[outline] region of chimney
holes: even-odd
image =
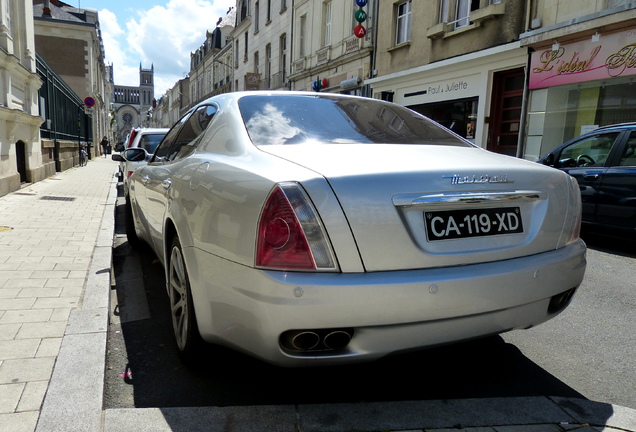
[[[43,17],[50,18],[52,17],[51,13],[50,4],[50,0],[44,0],[43,13]]]

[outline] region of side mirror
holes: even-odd
[[[119,154],[112,154],[111,159],[118,162],[123,162],[125,161],[121,155]]]
[[[555,164],[555,158],[554,154],[550,153],[551,154],[548,154],[544,160],[544,164],[550,166],[554,166]]]
[[[142,148],[134,147],[136,148],[129,148],[123,151],[121,155],[126,161],[133,162],[139,162],[148,160],[150,156],[146,150]]]

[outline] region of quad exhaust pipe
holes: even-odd
[[[280,341],[281,347],[288,351],[301,352],[333,351],[345,348],[350,342],[353,336],[353,329],[347,328],[345,329],[329,329],[307,330],[292,330],[285,332],[281,335]]]

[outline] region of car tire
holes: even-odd
[[[129,199],[126,197],[125,208],[125,230],[130,247],[136,250],[140,250],[142,246],[142,240],[140,240],[136,233],[133,216],[132,210],[132,206]]]
[[[170,305],[170,310],[173,330],[179,354],[182,359],[187,363],[192,363],[195,358],[195,354],[199,351],[202,341],[199,333],[195,315],[192,296],[189,279],[179,238],[175,236],[172,243],[169,256],[167,282]]]

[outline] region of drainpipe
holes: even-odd
[[[373,27],[374,31],[373,36],[373,44],[371,56],[372,56],[371,66],[371,70],[369,72],[369,79],[374,78],[374,72],[376,69],[377,47],[378,33],[378,28],[379,22],[378,18],[379,8],[379,0],[374,0],[373,5]],[[373,97],[373,95],[370,96]]]
[[[295,0],[292,0],[291,7],[291,18],[290,39],[289,37],[290,43],[289,67],[288,78],[292,73],[292,68],[294,61],[294,28],[295,12],[294,8],[295,4]],[[288,79],[289,85],[287,89],[292,90],[293,83],[294,82]]]

